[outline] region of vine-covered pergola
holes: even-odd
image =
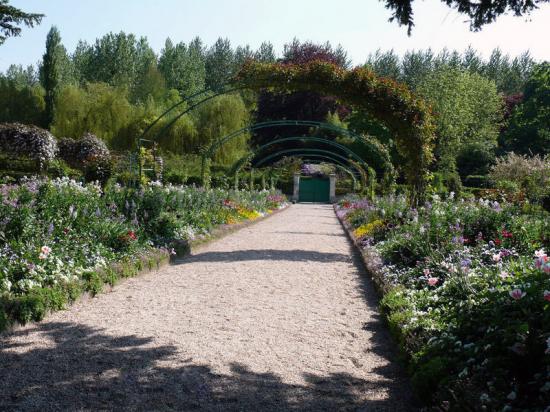
[[[162,134],[185,114],[214,97],[234,91],[246,89],[282,92],[311,91],[336,97],[339,102],[363,112],[382,122],[394,134],[397,150],[406,160],[404,167],[405,176],[411,188],[412,200],[414,204],[423,199],[428,182],[429,166],[433,158],[432,150],[435,128],[430,108],[424,100],[416,96],[404,85],[390,79],[378,77],[375,73],[367,68],[358,68],[347,70],[327,62],[313,61],[303,65],[264,63],[249,60],[229,83],[219,90],[204,90],[182,100],[167,110],[145,130],[138,140],[138,145],[158,121],[179,108],[183,110],[168,122],[157,134]]]

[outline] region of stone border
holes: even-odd
[[[239,230],[257,223],[288,209],[292,204],[286,204],[283,208],[274,210],[264,216],[251,220],[247,220],[232,224],[224,224],[216,227],[208,234],[204,237],[191,242],[186,253],[176,256],[174,260],[170,253],[162,249],[154,249],[147,252],[141,256],[136,256],[134,261],[128,262],[114,262],[108,267],[119,275],[115,284],[103,283],[101,293],[109,293],[113,291],[116,286],[121,284],[125,279],[138,277],[157,272],[166,266],[172,263],[179,263],[192,253],[196,249],[209,243],[224,237]],[[9,334],[17,331],[27,326],[32,326],[41,322],[31,321],[23,325],[16,321],[3,330],[0,330],[0,336]],[[69,303],[65,309],[75,304],[88,302],[96,295],[88,291],[84,291],[73,301]],[[53,311],[48,310],[43,319],[44,321]]]

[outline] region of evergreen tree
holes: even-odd
[[[40,77],[41,83],[45,90],[45,115],[47,128],[53,123],[55,112],[55,100],[58,89],[63,81],[64,71],[66,74],[68,61],[66,51],[61,42],[61,38],[59,30],[53,25],[48,34],[46,41],[46,51],[43,57],[40,73]]]
[[[29,13],[23,11],[13,6],[10,6],[8,0],[0,0],[0,45],[3,44],[8,37],[12,37],[19,36],[21,32],[20,24],[24,24],[28,27],[32,27],[39,24],[44,16],[43,14]]]

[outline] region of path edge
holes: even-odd
[[[223,224],[216,227],[204,237],[195,240],[191,242],[183,253],[173,256],[168,250],[156,248],[151,249],[140,255],[135,255],[131,261],[122,261],[112,262],[105,271],[111,271],[119,275],[112,284],[105,282],[101,284],[101,289],[98,293],[93,293],[89,291],[83,291],[75,299],[68,302],[65,307],[59,310],[54,310],[48,309],[41,320],[37,321],[29,321],[25,323],[21,323],[17,321],[13,321],[7,325],[4,329],[0,329],[0,337],[9,335],[26,327],[32,327],[47,319],[53,313],[68,309],[73,306],[79,304],[83,304],[95,298],[96,295],[110,293],[118,286],[124,283],[127,279],[140,277],[158,272],[166,266],[176,263],[180,263],[190,256],[195,250],[236,232],[240,230],[265,220],[290,208],[293,204],[287,203],[284,207],[270,211],[265,215],[251,220],[247,220],[232,224]]]

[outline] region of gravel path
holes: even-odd
[[[157,273],[128,280],[111,292],[52,315],[43,322],[0,337],[0,410],[202,410],[225,411],[328,410],[401,411],[410,409],[408,384],[400,367],[392,360],[397,355],[376,310],[376,297],[369,282],[362,274],[352,248],[329,205],[298,204],[272,217],[203,247],[186,259]]]

